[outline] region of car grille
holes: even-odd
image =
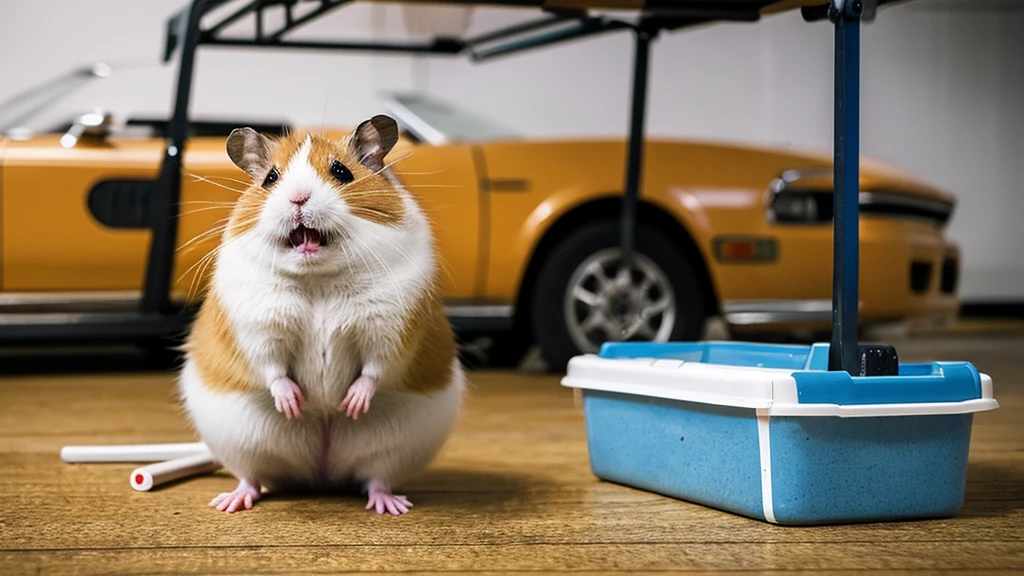
[[[920,295],[926,293],[931,289],[934,276],[933,272],[936,266],[936,262],[917,260],[910,263],[910,287],[913,293]],[[948,255],[941,260],[939,278],[939,290],[944,294],[953,294],[957,291],[959,278],[959,264],[955,255]]]
[[[936,200],[883,192],[861,192],[859,199],[860,213],[912,218],[927,220],[939,226],[944,226],[949,220],[953,211],[953,203]]]
[[[959,273],[959,269],[957,259],[950,257],[944,258],[941,274],[941,292],[949,294],[955,293],[958,287]]]

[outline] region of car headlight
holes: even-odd
[[[822,223],[830,221],[832,216],[832,197],[831,193],[795,190],[790,189],[773,194],[768,209],[768,218],[770,222],[785,223]]]

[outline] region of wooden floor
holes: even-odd
[[[406,517],[382,517],[364,511],[361,497],[268,497],[251,511],[230,516],[210,510],[205,504],[217,493],[235,486],[224,473],[190,480],[144,494],[129,489],[127,464],[66,465],[59,460],[58,451],[65,444],[193,441],[174,401],[170,374],[89,376],[0,376],[0,574],[113,573],[188,574],[362,572],[437,573],[771,571],[903,571],[1024,572],[1024,334],[1010,332],[981,339],[967,335],[899,344],[903,360],[968,359],[993,376],[1001,409],[976,418],[964,510],[957,517],[944,520],[806,528],[779,527],[597,480],[589,472],[582,416],[556,377],[491,372],[471,374],[474,385],[460,426],[434,467],[404,490],[416,505]]]

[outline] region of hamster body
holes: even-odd
[[[236,130],[228,140],[229,157],[255,181],[234,206],[217,254],[207,293],[188,338],[179,383],[187,415],[215,457],[240,480],[237,490],[214,497],[210,505],[228,513],[252,507],[264,490],[291,489],[329,490],[355,484],[368,494],[367,509],[394,514],[406,513],[412,504],[392,489],[428,466],[450,435],[461,406],[466,379],[457,357],[453,332],[443,309],[439,269],[431,229],[424,214],[383,161],[397,139],[397,127],[391,118],[377,116],[360,124],[347,139],[335,143],[313,134],[292,134],[274,142],[248,129]]]

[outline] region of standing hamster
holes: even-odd
[[[329,490],[356,485],[368,495],[367,509],[399,515],[413,505],[393,488],[428,466],[451,433],[462,403],[465,381],[452,330],[443,308],[440,273],[431,228],[424,214],[384,160],[399,138],[395,120],[380,114],[365,121],[340,142],[300,132],[272,140],[246,127],[233,131],[227,141],[228,157],[254,180],[234,205],[215,257],[208,290],[183,349],[186,355],[178,383],[188,417],[215,457],[240,481],[235,491],[216,496],[209,505],[228,512],[251,508],[263,492],[284,489]]]

